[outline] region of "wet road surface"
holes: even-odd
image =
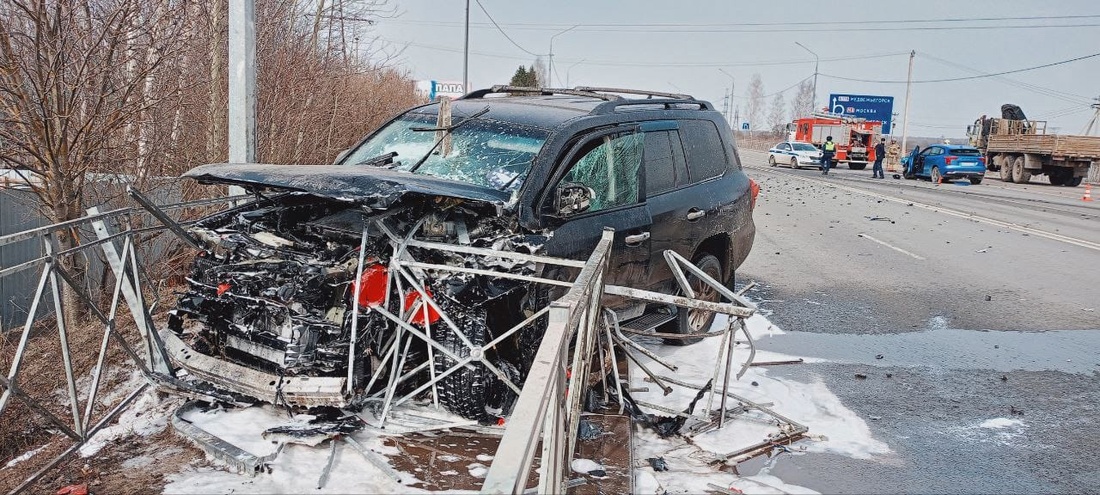
[[[1079,201],[1084,188],[1053,187],[1037,177],[1028,185],[1004,184],[994,173],[979,185],[935,185],[924,181],[872,180],[869,171],[837,169],[824,178],[817,171],[768,168],[765,154],[741,150],[747,173],[762,185],[755,218],[759,232],[752,253],[738,273],[739,282],[756,281],[760,286],[750,293],[787,334],[761,340],[761,348],[809,358],[806,364],[773,367],[770,373],[800,381],[821,380],[867,423],[876,438],[889,444],[895,454],[869,460],[822,454],[782,455],[770,472],[788,482],[828,493],[950,493],[1089,492],[1100,486],[1100,299],[1100,204]]]

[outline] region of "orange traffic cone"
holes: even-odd
[[[1082,198],[1082,201],[1090,202],[1094,200],[1092,199],[1091,194],[1091,184],[1086,184],[1086,186],[1084,194]]]

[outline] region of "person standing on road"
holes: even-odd
[[[883,164],[882,166],[886,153],[885,138],[881,138],[880,142],[875,147],[875,159],[873,167],[873,178],[884,179]]]
[[[895,173],[899,171],[900,165],[900,147],[895,139],[891,139],[887,154],[887,167],[890,171]]]
[[[827,175],[836,149],[836,143],[832,141],[832,136],[827,136],[826,141],[822,147],[821,167],[822,175]]]

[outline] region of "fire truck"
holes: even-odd
[[[810,117],[800,118],[787,126],[792,135],[790,140],[811,143],[821,149],[827,137],[831,135],[836,145],[836,151],[834,157],[834,165],[845,162],[852,170],[861,170],[875,160],[874,152],[875,138],[881,134],[882,123],[861,118],[854,118],[836,114],[820,112]]]

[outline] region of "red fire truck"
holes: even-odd
[[[837,145],[833,164],[846,163],[851,169],[861,170],[875,160],[874,152],[875,138],[881,134],[882,126],[881,122],[829,113],[815,113],[810,117],[800,118],[787,127],[793,132],[792,140],[810,143],[821,148],[827,137],[831,136]]]

